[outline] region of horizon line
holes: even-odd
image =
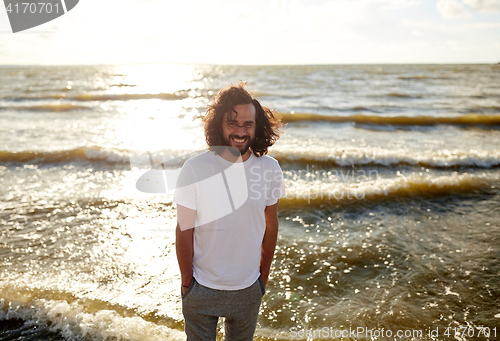
[[[178,62],[147,62],[125,63],[119,63],[81,64],[0,64],[0,68],[19,67],[43,67],[74,66],[117,66],[140,65],[182,65],[205,66],[328,66],[369,65],[373,66],[378,65],[499,65],[500,61],[498,62],[390,62],[368,63],[311,63],[277,64],[253,64],[231,63],[200,63]]]

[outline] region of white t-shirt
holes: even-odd
[[[279,198],[286,197],[282,171],[277,161],[273,158],[265,155],[257,157],[253,154],[244,162],[231,163],[213,152],[208,151],[186,161],[180,173],[173,199],[175,203],[196,211],[194,238],[193,275],[199,283],[210,288],[222,290],[237,290],[249,287],[256,281],[260,274],[261,247],[265,229],[265,218],[264,211],[267,206],[276,204]]]

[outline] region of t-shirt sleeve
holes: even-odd
[[[190,165],[187,161],[183,166],[180,173],[177,181],[175,190],[173,198],[173,202],[177,204],[188,208],[193,210],[197,210],[196,183],[194,173]]]
[[[271,190],[270,195],[267,201],[266,206],[270,206],[276,204],[280,198],[285,198],[286,196],[285,184],[283,176],[283,173],[281,168],[276,161],[273,168],[273,176]]]

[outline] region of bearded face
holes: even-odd
[[[226,118],[223,122],[223,132],[226,145],[238,150],[242,156],[251,153],[249,149],[255,138],[255,117],[256,113],[255,106],[251,103],[247,104],[234,105],[233,112],[228,114]]]

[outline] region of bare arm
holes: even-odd
[[[262,279],[265,287],[267,283],[268,277],[270,272],[270,268],[273,258],[277,241],[278,231],[278,217],[277,213],[278,209],[278,203],[266,207],[265,212],[265,218],[266,228],[262,244],[261,255],[260,270]]]
[[[180,205],[177,205],[177,213],[178,221],[176,229],[176,250],[177,258],[181,274],[182,293],[184,293],[191,282],[193,274],[192,270],[193,252],[193,241],[194,223],[196,211],[192,210]]]

